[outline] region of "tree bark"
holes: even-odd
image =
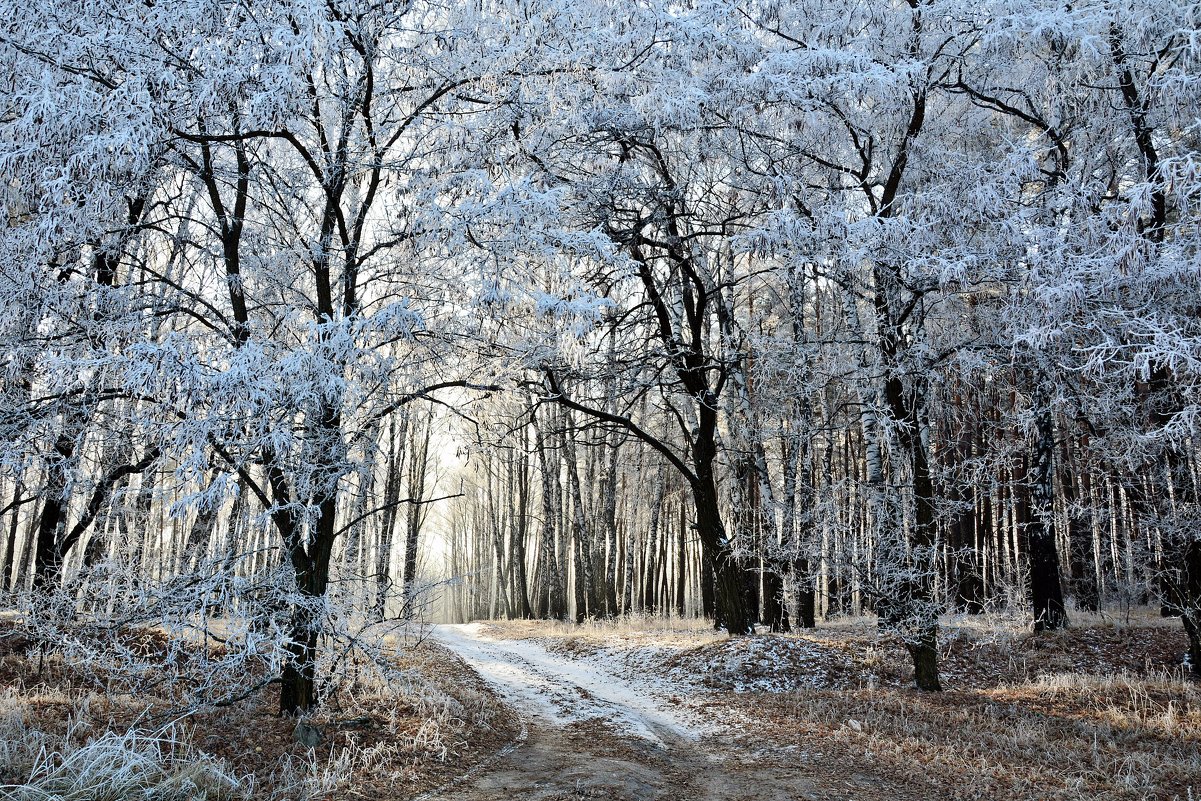
[[[45,485],[42,493],[44,500],[36,531],[34,559],[33,590],[37,593],[47,593],[54,590],[61,572],[63,553],[61,549],[62,532],[65,526],[67,473],[70,461],[74,458],[77,437],[81,431],[81,426],[70,425],[65,419],[63,429],[57,437],[54,446],[54,458],[48,465]]]
[[[1067,512],[1068,530],[1068,550],[1070,581],[1069,588],[1078,609],[1095,612],[1099,610],[1099,588],[1094,558],[1092,512],[1088,505],[1092,497],[1091,475],[1087,464],[1081,465],[1087,451],[1088,435],[1084,434],[1079,437],[1079,446],[1073,449],[1068,436],[1063,437],[1062,456],[1058,464],[1059,485]]]
[[[10,592],[15,588],[21,572],[20,565],[20,555],[17,549],[17,536],[19,528],[20,508],[25,501],[21,497],[25,487],[21,479],[14,480],[13,500],[11,504],[11,515],[8,523],[5,552],[8,558],[4,563],[4,574],[1,578],[0,585]]]
[[[511,574],[513,581],[515,598],[514,603],[518,614],[524,619],[533,619],[534,615],[530,603],[526,564],[527,555],[526,542],[528,531],[529,470],[527,450],[523,441],[520,453],[511,456],[516,482],[516,490],[515,505],[511,512],[512,566]]]
[[[428,417],[423,423],[414,427],[412,447],[408,449],[409,472],[408,477],[408,510],[402,582],[403,607],[406,618],[415,616],[419,592],[417,577],[417,562],[420,531],[424,521],[425,488],[428,465],[428,454],[432,420]]]
[[[1055,540],[1054,511],[1054,453],[1055,449],[1053,415],[1044,389],[1038,389],[1035,394],[1036,412],[1036,427],[1032,457],[1033,467],[1030,512],[1025,531],[1030,570],[1030,594],[1033,610],[1035,631],[1054,630],[1068,626],[1068,621],[1063,599],[1060,572],[1060,563]]]
[[[535,441],[541,478],[541,493],[542,525],[541,529],[542,547],[541,551],[544,562],[544,573],[548,587],[547,592],[547,616],[553,619],[565,619],[567,615],[562,568],[556,543],[557,523],[562,513],[558,510],[561,494],[558,478],[559,468],[557,459],[551,460],[548,456],[547,436],[543,426],[539,425],[537,416],[532,414],[535,425]]]
[[[572,528],[575,557],[575,578],[576,622],[581,623],[587,618],[597,614],[598,610],[590,602],[594,599],[591,550],[589,543],[588,521],[585,514],[575,450],[571,431],[571,417],[567,414],[562,435],[563,454],[566,464],[568,483],[568,489],[572,506]]]

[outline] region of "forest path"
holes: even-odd
[[[451,801],[480,801],[498,799],[651,801],[655,799],[687,799],[691,801],[779,801],[844,798],[846,792],[820,787],[794,752],[772,753],[737,748],[716,721],[705,719],[702,708],[687,705],[688,688],[671,686],[664,677],[650,677],[616,664],[609,666],[547,650],[535,641],[491,638],[476,624],[436,627],[432,637],[472,667],[524,719],[525,738],[462,782],[434,797]]]

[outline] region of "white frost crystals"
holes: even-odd
[[[766,566],[764,581],[808,582],[830,532],[864,537],[849,592],[916,638],[929,690],[937,686],[935,610],[947,585],[933,559],[954,506],[979,504],[949,497],[954,452],[982,461],[1014,458],[989,448],[1029,434],[1028,421],[1088,431],[1089,460],[1151,475],[1166,465],[1181,482],[1170,509],[1131,499],[1164,536],[1164,554],[1185,549],[1193,471],[1201,403],[1198,128],[1200,27],[1196,3],[1011,0],[716,2],[509,0],[460,4],[350,0],[0,1],[0,427],[0,504],[24,562],[8,572],[21,589],[64,585],[100,563],[166,584],[205,564],[238,563],[238,580],[271,575],[288,607],[273,618],[287,647],[284,711],[316,705],[316,654],[332,623],[324,598],[351,599],[383,618],[400,549],[392,546],[398,507],[413,505],[415,532],[431,497],[424,479],[399,480],[410,407],[432,402],[477,438],[482,417],[465,408],[486,395],[520,410],[498,427],[525,436],[538,418],[548,499],[566,478],[574,533],[545,519],[545,548],[594,537],[607,591],[579,601],[618,614],[617,555],[650,551],[648,497],[616,502],[636,471],[661,477],[681,534],[680,564],[700,559],[718,575],[710,608],[737,634],[754,628],[736,587],[740,559]],[[595,504],[558,460],[608,450],[607,499]],[[492,517],[524,549],[534,515],[496,509]],[[544,580],[553,566],[517,557],[511,589]],[[78,607],[118,617],[120,602],[89,584]],[[949,434],[988,420],[977,446]],[[837,450],[867,466],[837,477]],[[1195,581],[1177,608],[1201,616]],[[973,463],[972,493],[998,476]],[[526,459],[517,505],[533,506]],[[994,395],[1012,406],[994,420],[984,410]]]
[[[432,633],[433,638],[454,652],[500,692],[502,696],[520,712],[534,716],[539,722],[559,726],[571,723],[595,720],[622,733],[635,735],[663,747],[673,740],[697,738],[704,733],[704,727],[682,708],[671,704],[649,677],[624,669],[620,675],[613,669],[590,661],[571,659],[548,651],[535,641],[489,638],[478,624],[437,626]]]

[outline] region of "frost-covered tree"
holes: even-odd
[[[1194,7],[1163,3],[1095,4],[1028,18],[1023,49],[1054,90],[1032,98],[992,81],[991,87],[974,91],[979,99],[1025,121],[1048,150],[1038,202],[1044,210],[1029,225],[1027,323],[1015,336],[1018,346],[1048,361],[1063,378],[1057,393],[1096,451],[1112,462],[1142,525],[1155,534],[1149,564],[1166,610],[1183,618],[1194,666],[1201,651],[1197,611],[1201,606],[1201,562],[1192,458],[1196,445],[1196,324],[1197,192],[1197,30],[1201,22]]]
[[[871,610],[908,646],[919,687],[937,690],[937,616],[950,605],[975,610],[1022,590],[1037,629],[1066,625],[1064,560],[1079,604],[1090,573],[1099,604],[1105,575],[1143,576],[1189,633],[1194,665],[1201,664],[1201,550],[1197,522],[1197,10],[1185,3],[922,0],[899,2],[476,2],[168,0],[135,5],[97,2],[4,4],[0,43],[0,191],[3,203],[3,472],[10,563],[31,563],[40,593],[112,554],[140,572],[180,573],[221,546],[208,533],[239,530],[270,551],[251,571],[284,565],[280,625],[282,710],[298,712],[317,702],[318,645],[336,600],[354,595],[386,613],[397,508],[427,502],[425,474],[429,424],[410,428],[405,408],[444,390],[507,386],[514,394],[490,405],[472,440],[488,450],[462,513],[479,543],[461,542],[465,562],[486,564],[497,609],[566,616],[573,588],[577,617],[659,607],[709,611],[734,634],[785,624],[781,597],[793,586],[805,625],[825,610]],[[408,605],[420,551],[420,513],[407,524],[401,578]],[[1105,537],[1125,567],[1104,564]]]
[[[294,581],[280,704],[284,712],[302,711],[317,703],[315,670],[335,542],[346,532],[346,483],[373,471],[378,452],[374,434],[385,419],[440,387],[465,386],[466,379],[427,370],[444,352],[465,299],[451,290],[459,266],[447,253],[464,232],[450,230],[440,205],[452,176],[471,166],[470,133],[493,77],[523,66],[523,40],[506,35],[506,8],[348,2],[344,3],[160,3],[147,6],[95,4],[21,10],[9,16],[5,50],[27,80],[11,90],[6,160],[25,171],[10,173],[25,207],[9,204],[9,217],[27,216],[6,232],[27,253],[28,292],[45,304],[52,288],[44,277],[72,271],[95,239],[128,205],[114,201],[125,182],[135,184],[146,207],[136,225],[144,257],[121,277],[139,329],[95,364],[88,352],[72,353],[50,365],[55,382],[104,366],[103,387],[169,456],[186,508],[220,509],[235,487],[252,494],[281,546]],[[65,175],[49,187],[39,164]],[[72,107],[74,92],[86,93],[92,107]],[[72,309],[70,325],[83,325],[88,315]]]

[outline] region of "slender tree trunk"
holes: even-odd
[[[372,609],[373,618],[378,621],[384,620],[387,613],[387,605],[392,586],[391,565],[396,522],[399,518],[400,483],[407,450],[406,444],[409,421],[408,414],[400,416],[399,427],[395,416],[389,421],[388,434],[388,453],[385,470],[383,505],[384,509],[377,536],[373,574],[375,586],[375,591]]]
[[[616,530],[617,526],[616,515],[618,474],[619,444],[615,438],[608,448],[608,460],[604,482],[602,521],[605,531],[606,548],[605,557],[605,583],[604,592],[605,614],[611,617],[619,614],[620,610],[617,599],[617,580],[616,565],[617,547]]]
[[[548,586],[547,595],[547,616],[554,619],[565,619],[566,609],[561,562],[556,544],[558,523],[561,513],[558,507],[561,495],[558,479],[558,460],[550,460],[547,451],[546,433],[538,423],[538,419],[535,415],[535,440],[541,477],[542,537],[542,555],[545,567],[544,572]]]
[[[678,566],[677,573],[675,577],[675,611],[677,616],[682,618],[685,613],[685,593],[687,569],[686,541],[687,537],[687,521],[685,504],[681,501],[679,511],[679,531],[677,552]]]
[[[1064,437],[1058,471],[1068,522],[1070,589],[1078,609],[1095,612],[1099,610],[1099,586],[1094,556],[1094,540],[1091,502],[1092,498],[1091,474],[1088,464],[1080,465],[1085,459],[1088,446],[1088,436],[1080,435],[1078,448],[1073,448],[1068,437]]]
[[[419,538],[425,515],[424,509],[432,417],[428,416],[413,429],[413,442],[408,450],[409,458],[408,492],[409,497],[402,583],[403,605],[406,618],[412,618],[417,612],[419,593],[417,574]]]
[[[15,589],[24,572],[17,546],[21,506],[27,501],[21,497],[24,491],[24,483],[19,477],[14,483],[12,507],[8,525],[5,551],[8,560],[4,562],[4,573],[0,585],[10,592]]]
[[[796,618],[798,627],[809,629],[816,628],[816,594],[807,550],[812,539],[814,526],[813,511],[814,494],[810,478],[806,475],[802,482],[801,469],[809,462],[809,448],[797,432],[786,432],[782,437],[783,471],[783,545],[786,556],[790,556],[789,568],[796,599]]]
[[[526,541],[528,534],[529,468],[527,451],[524,440],[520,452],[512,456],[511,461],[515,475],[516,489],[515,505],[511,512],[512,557],[513,561],[511,573],[514,582],[515,606],[518,614],[524,619],[530,619],[534,617],[529,598],[526,564]]]
[[[666,488],[666,482],[661,470],[659,471],[655,493],[650,509],[650,515],[646,543],[646,554],[643,584],[643,599],[642,604],[644,611],[650,614],[655,614],[658,610],[655,592],[655,578],[657,571],[658,540],[661,535],[661,518]]]
[[[575,574],[576,622],[581,622],[586,618],[598,614],[593,586],[592,556],[587,518],[585,513],[576,457],[576,452],[572,438],[574,429],[571,423],[570,415],[567,415],[562,437],[563,453],[567,468],[568,486],[572,507],[573,536],[575,544]]]

